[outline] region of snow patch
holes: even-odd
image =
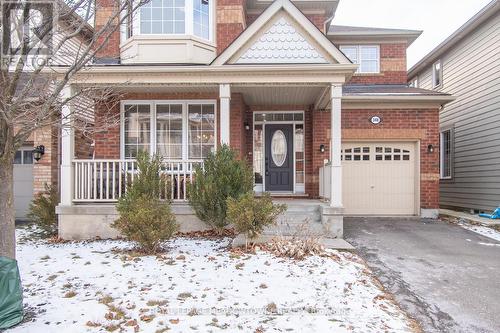
[[[125,241],[104,241],[51,244],[41,240],[29,239],[29,230],[18,230],[17,235],[19,242],[17,255],[24,289],[24,305],[37,310],[35,318],[8,331],[12,333],[23,332],[97,332],[115,329],[121,332],[156,332],[169,327],[168,332],[207,331],[220,332],[288,331],[295,332],[349,332],[353,331],[372,332],[411,332],[408,317],[387,297],[360,258],[349,252],[329,251],[330,257],[313,256],[301,261],[276,257],[266,252],[240,255],[228,250],[230,239],[215,240],[177,238],[166,243],[170,251],[160,256],[137,256],[125,250],[132,249],[132,244]]]

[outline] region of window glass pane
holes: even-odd
[[[16,151],[14,159],[14,164],[21,164],[22,162],[22,152],[20,151]]]
[[[357,64],[358,62],[358,48],[354,46],[341,46],[340,49],[353,63]]]
[[[158,104],[156,107],[156,136],[157,146],[156,150],[158,154],[168,159],[182,159],[182,104]]]
[[[441,85],[441,64],[442,63],[438,62],[433,65],[433,86],[436,87]]]
[[[23,153],[23,164],[33,164],[33,155],[32,150],[24,150]]]
[[[150,105],[142,104],[140,105],[125,105],[125,126],[124,130],[125,158],[132,158],[136,157],[138,150],[149,151],[150,147],[151,124],[150,123]]]
[[[194,34],[199,37],[206,38],[204,39],[209,39],[209,2],[202,0],[193,0],[193,26]]]
[[[361,45],[360,50],[361,59],[366,60],[378,60],[378,47],[372,46],[362,46]]]
[[[254,132],[254,136],[253,141],[254,139],[253,158],[253,167],[255,179],[255,184],[262,184],[262,178],[263,172],[262,173],[263,154],[263,141],[262,137],[263,133],[262,129],[262,125],[255,125]]]
[[[363,73],[375,73],[379,72],[378,63],[378,61],[376,60],[362,60],[360,66],[359,71]]]
[[[190,159],[197,159],[206,158],[215,147],[215,110],[213,104],[190,104],[188,107],[188,153]]]
[[[451,177],[451,131],[449,130],[441,133],[441,169],[442,177]]]
[[[185,34],[185,5],[184,0],[153,0],[142,7],[140,11],[140,28],[142,34],[173,34],[171,33],[181,34]]]

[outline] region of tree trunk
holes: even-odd
[[[10,153],[6,153],[0,160],[0,256],[4,256],[15,259],[15,217],[13,189],[13,166],[14,154]]]

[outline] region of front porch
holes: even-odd
[[[222,144],[228,144],[238,152],[239,158],[247,160],[254,170],[255,193],[270,192],[276,200],[286,200],[289,208],[279,227],[267,231],[268,234],[294,235],[299,226],[314,234],[342,238],[342,215],[339,167],[329,169],[332,173],[328,180],[338,180],[335,186],[337,195],[327,201],[319,200],[319,171],[325,162],[331,162],[330,151],[338,151],[338,164],[340,164],[340,120],[341,86],[337,84],[288,84],[232,85],[225,84],[182,87],[175,85],[149,88],[147,94],[144,87],[116,87],[124,96],[119,106],[110,111],[118,113],[121,120],[118,128],[95,134],[93,159],[75,159],[74,134],[74,130],[68,125],[62,137],[61,203],[58,210],[61,238],[74,239],[95,237],[112,238],[119,236],[109,225],[118,217],[114,205],[133,181],[138,171],[134,157],[139,149],[163,155],[162,172],[167,180],[161,198],[171,201],[182,231],[202,230],[207,227],[197,219],[188,203],[188,184],[195,176],[195,166],[203,166],[203,159]],[[326,117],[335,120],[328,130],[318,125]],[[95,121],[100,122],[101,106],[97,105],[95,111]],[[277,141],[271,131],[285,133]],[[330,105],[334,106],[333,111],[325,109]],[[63,122],[72,121],[70,117],[65,117]]]

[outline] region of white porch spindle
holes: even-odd
[[[66,206],[72,205],[73,191],[74,182],[73,181],[73,165],[72,161],[74,157],[74,138],[73,115],[70,103],[62,106],[61,115],[61,166],[60,181],[61,205]],[[69,85],[62,90],[61,95],[62,100],[66,99],[72,96],[74,88]]]
[[[331,84],[331,147],[330,151],[331,169],[330,186],[331,190],[330,195],[330,207],[342,207],[342,175],[341,152],[341,109],[342,85],[338,84]]]
[[[220,109],[220,138],[221,144],[225,144],[230,145],[230,108],[231,90],[229,84],[220,84],[219,87]]]

